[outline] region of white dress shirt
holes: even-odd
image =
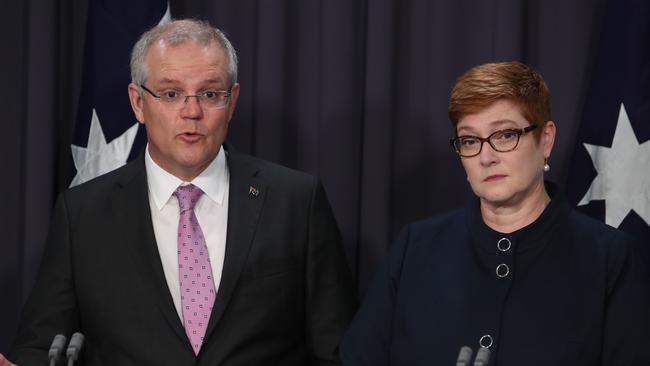
[[[177,233],[180,213],[178,200],[173,194],[179,185],[193,184],[204,192],[194,208],[195,214],[203,232],[208,249],[217,296],[224,262],[228,213],[229,174],[226,163],[225,152],[222,147],[217,156],[203,172],[191,182],[184,182],[163,169],[152,160],[147,146],[145,157],[145,163],[148,185],[149,201],[154,232],[167,283],[180,319],[182,320],[177,249]]]

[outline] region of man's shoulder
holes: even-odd
[[[81,184],[70,188],[63,192],[66,197],[72,198],[85,199],[88,197],[97,198],[112,192],[116,185],[126,184],[137,178],[141,179],[143,184],[146,184],[146,176],[143,159],[138,158],[116,169],[101,175]]]

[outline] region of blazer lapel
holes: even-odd
[[[255,233],[259,218],[268,189],[268,187],[259,174],[259,168],[248,158],[226,147],[228,154],[228,168],[230,173],[227,234],[225,256],[221,280],[213,309],[206,333],[205,340],[213,332],[217,324],[222,317],[235,289],[249,252]]]
[[[124,234],[124,244],[128,249],[136,265],[138,273],[148,293],[167,321],[176,334],[183,339],[191,350],[191,346],[175,308],[164,273],[154,234],[148,197],[148,192],[146,174],[144,163],[144,154],[140,154],[138,158],[127,167],[115,190],[115,199],[113,203],[114,214],[118,219]]]

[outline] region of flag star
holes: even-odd
[[[136,123],[124,132],[122,135],[107,143],[97,115],[94,108],[93,111],[88,140],[87,147],[71,145],[72,155],[77,173],[71,183],[71,187],[85,182],[105,173],[109,172],[125,164],[127,160],[137,133],[138,127],[138,123]]]
[[[578,205],[584,205],[594,200],[605,200],[605,222],[614,227],[618,227],[626,217],[630,210],[633,210],[650,226],[650,175],[650,140],[639,144],[623,104],[621,104],[616,128],[611,148],[603,146],[584,144],[598,173],[588,190]]]

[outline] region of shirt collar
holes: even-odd
[[[497,253],[496,243],[502,238],[506,238],[510,240],[516,252],[521,252],[535,247],[542,244],[547,244],[557,228],[566,221],[571,209],[563,195],[559,190],[557,185],[549,181],[545,181],[545,188],[551,200],[542,213],[534,222],[511,233],[500,233],[487,226],[483,220],[480,211],[480,200],[477,198],[466,207],[470,231],[475,240],[478,245],[489,252]]]
[[[185,182],[165,170],[152,160],[149,151],[149,144],[145,150],[145,164],[149,191],[153,198],[157,209],[160,210],[165,206],[178,186],[188,184],[193,184],[202,190],[206,196],[217,204],[222,205],[225,197],[229,176],[226,161],[225,150],[221,147],[218,154],[214,160],[210,163],[206,169],[190,182]]]

